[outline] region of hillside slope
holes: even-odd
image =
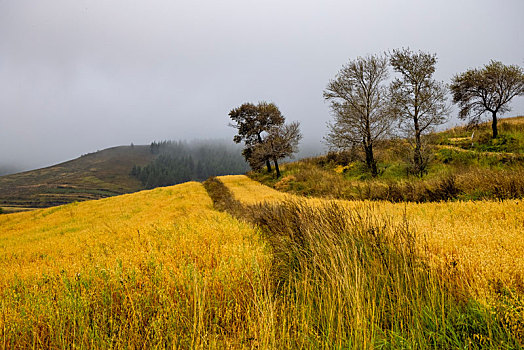
[[[264,273],[268,260],[263,246],[256,238],[254,228],[216,210],[201,183],[190,182],[174,186],[62,206],[0,216],[0,348],[15,349],[30,348],[35,344],[40,348],[183,348],[239,348],[253,342],[253,329],[265,322],[258,316],[253,287]]]
[[[308,206],[314,207],[326,203],[334,203],[360,213],[372,212],[374,219],[381,218],[390,223],[397,222],[398,226],[407,221],[416,232],[416,237],[420,240],[419,244],[428,244],[424,251],[436,264],[454,260],[459,268],[469,270],[470,275],[475,275],[475,283],[479,289],[487,289],[490,281],[501,280],[507,285],[519,285],[524,269],[524,257],[521,253],[524,249],[524,218],[521,214],[522,200],[490,201],[453,201],[433,203],[392,203],[388,201],[348,201],[342,200],[330,201],[314,197],[307,197]],[[261,184],[243,175],[218,177],[220,181],[229,189],[234,197],[245,205],[259,204],[264,202],[273,204],[288,200],[299,200],[304,197],[281,192]]]
[[[133,165],[145,165],[155,158],[149,151],[149,146],[119,146],[84,155],[76,159],[45,168],[8,175],[0,177],[0,207],[8,207],[6,211],[24,208],[39,208],[65,204],[73,202],[100,198],[137,191],[143,189],[142,184],[135,178],[129,175]]]
[[[491,127],[489,123],[483,123],[475,127],[460,126],[427,136],[425,147],[428,163],[425,174],[420,177],[413,174],[412,149],[406,139],[395,139],[387,141],[375,148],[379,176],[373,177],[365,165],[360,147],[284,164],[281,167],[282,178],[276,178],[275,174],[264,171],[250,172],[249,176],[262,183],[278,190],[301,195],[350,200],[387,200],[395,202],[433,202],[447,200],[524,199],[524,117],[499,119],[499,138],[491,139]]]
[[[524,343],[523,273],[524,261],[522,256],[524,231],[521,200],[420,203],[393,203],[386,201],[334,201],[290,195],[269,188],[244,176],[226,176],[217,178],[208,190],[216,204],[235,215],[248,218],[261,227],[272,249],[274,260],[273,271],[279,268],[280,283],[287,283],[292,296],[298,295],[288,315],[290,324],[297,319],[297,327],[311,339],[329,334],[327,344],[351,343],[347,348],[377,348],[389,342],[392,348],[448,349],[463,348],[520,349]],[[369,341],[360,338],[355,341],[344,330],[364,330],[371,334]],[[505,331],[494,331],[500,324],[521,340],[518,345],[504,335]],[[376,328],[366,321],[385,319],[387,323],[376,322],[385,333],[374,334]],[[383,340],[380,334],[395,334],[394,339]],[[399,296],[407,297],[408,303],[397,303]],[[452,316],[458,304],[458,319]],[[484,326],[489,334],[481,334]],[[468,308],[463,304],[468,299]]]
[[[522,339],[522,235],[521,201],[447,202],[404,205],[386,202],[330,201],[319,199],[304,199],[276,191],[242,176],[226,176],[213,179],[230,195],[217,196],[211,185],[192,182],[98,200],[0,216],[0,344],[7,348],[60,348],[70,346],[84,348],[172,348],[239,349],[349,348],[484,348],[517,349]],[[237,199],[244,209],[238,217],[217,210],[216,203]]]

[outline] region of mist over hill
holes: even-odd
[[[18,166],[7,164],[1,164],[0,167],[0,176],[17,173],[18,172],[22,171],[22,169]]]
[[[192,141],[168,141],[154,142],[149,145],[141,145],[119,146],[84,154],[78,158],[47,167],[18,173],[15,166],[0,166],[0,206],[7,212],[31,208],[49,207],[68,203],[102,198],[161,186],[165,186],[193,180],[201,181],[213,176],[231,174],[242,174],[250,170],[241,154],[241,147],[228,140],[196,140]]]
[[[249,167],[241,154],[241,147],[225,141],[215,140],[206,140],[189,142],[181,141],[171,141],[153,142],[150,146],[150,152],[157,157],[146,166],[134,166],[130,174],[140,180],[143,186],[148,189],[163,186],[167,186],[190,181],[202,181],[212,176],[235,174],[242,174],[248,171]]]

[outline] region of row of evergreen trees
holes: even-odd
[[[219,141],[195,142],[190,143],[179,141],[164,141],[160,142],[153,142],[150,146],[150,152],[158,156],[151,163],[145,166],[132,166],[131,175],[139,179],[144,186],[149,189],[161,186],[167,186],[190,181],[202,181],[212,176],[216,176],[232,174],[241,174],[247,172],[249,168],[242,156],[238,148]]]

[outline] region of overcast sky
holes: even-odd
[[[154,140],[208,138],[232,138],[235,130],[227,126],[229,110],[245,102],[274,101],[289,121],[300,120],[306,143],[319,144],[326,131],[326,124],[330,119],[328,104],[323,101],[322,91],[348,59],[402,47],[436,53],[438,57],[436,79],[448,82],[454,74],[473,67],[479,67],[494,59],[510,64],[524,65],[524,0],[364,0],[360,1],[326,0],[311,1],[305,0],[142,0],[0,0],[0,165],[15,162],[26,168],[39,167],[74,158],[82,154],[121,144],[147,144]],[[524,97],[513,100],[513,111],[506,116],[524,114]]]

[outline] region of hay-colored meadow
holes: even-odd
[[[455,269],[460,271],[465,280],[479,297],[483,297],[490,284],[501,282],[524,292],[524,202],[520,200],[506,200],[504,201],[468,201],[425,203],[393,203],[385,201],[335,201],[338,203],[355,210],[371,210],[375,216],[397,223],[405,220],[415,232],[421,247],[435,265],[451,272]],[[237,199],[246,204],[253,204],[259,202],[277,202],[294,196],[279,192],[241,175],[220,177],[221,181],[226,185]],[[325,201],[317,198],[313,198],[308,201],[313,204]]]
[[[0,347],[24,347],[35,344],[39,347],[73,346],[88,347],[136,347],[166,344],[183,347],[230,345],[252,335],[250,328],[256,323],[254,309],[250,307],[254,299],[253,290],[266,265],[267,256],[254,228],[238,221],[227,214],[213,210],[211,201],[202,185],[195,182],[99,200],[72,204],[53,208],[0,216],[0,286],[1,306],[0,329],[2,333]],[[152,323],[159,329],[149,329]]]
[[[349,201],[336,201],[339,211],[322,199],[308,199],[305,205],[274,211],[268,207],[259,207],[262,216],[275,232],[262,231],[250,222],[213,209],[213,202],[201,183],[189,183],[110,198],[21,213],[0,215],[0,348],[261,348],[373,348],[382,346],[424,348],[479,346],[514,348],[522,328],[520,304],[509,304],[501,313],[508,319],[491,318],[492,285],[498,284],[522,291],[524,220],[520,201],[482,202],[402,203]],[[296,197],[273,190],[243,176],[225,176],[219,178],[237,200],[248,205],[264,202],[283,203]],[[294,244],[295,233],[279,235],[274,223],[294,226],[294,215],[304,222],[309,244]],[[427,270],[404,246],[410,247],[408,231],[416,233],[417,253],[432,262]],[[472,292],[456,301],[452,289]],[[381,232],[401,235],[389,241]],[[480,306],[469,295],[485,304]]]
[[[200,268],[216,271],[222,269],[229,271],[233,266],[256,258],[261,249],[251,241],[254,236],[253,229],[213,209],[211,201],[201,184],[195,183],[184,184],[94,201],[85,202],[29,212],[0,216],[0,280],[3,284],[16,276],[24,278],[65,271],[70,274],[75,274],[93,266],[108,267],[119,261],[125,266],[134,266],[150,257],[173,268],[193,263]]]

